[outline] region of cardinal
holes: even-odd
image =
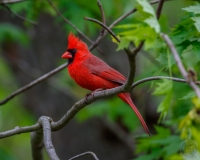
[[[93,91],[114,88],[122,85],[126,82],[126,78],[120,73],[111,67],[102,60],[99,58],[93,55],[89,50],[87,45],[77,37],[70,33],[68,37],[68,45],[67,50],[62,56],[62,58],[68,59],[68,71],[70,75],[75,81],[77,84],[86,89]],[[146,133],[150,135],[150,133],[146,124],[143,118],[138,110],[132,101],[129,93],[119,93],[117,96],[130,106],[132,108],[136,115],[139,119]]]

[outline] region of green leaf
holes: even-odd
[[[117,51],[121,50],[128,47],[130,42],[130,41],[124,38],[121,38],[121,40],[118,46]]]
[[[196,3],[196,5],[184,8],[181,9],[188,11],[189,12],[191,12],[195,14],[200,14],[200,4],[198,3]]]
[[[196,96],[195,92],[193,91],[189,92],[183,97],[179,99],[181,100],[187,100],[192,98]]]
[[[198,32],[200,32],[200,17],[194,17],[192,18],[191,19],[196,22],[194,23],[196,28],[197,28]],[[199,7],[199,9],[200,9],[200,8]]]
[[[175,135],[171,135],[169,136],[164,139],[157,141],[161,144],[159,145],[164,145],[163,150],[165,150],[166,156],[169,156],[173,154],[178,152],[180,147],[181,141],[180,137]]]
[[[144,15],[144,22],[150,26],[150,27],[154,29],[156,33],[159,33],[160,31],[160,26],[157,19],[156,15],[153,8],[149,3],[147,0],[137,0],[138,5],[136,5],[136,7],[140,13]]]
[[[137,28],[137,24],[123,24],[121,25],[115,26],[114,28],[126,29],[130,29],[133,28],[131,29]]]
[[[155,126],[156,134],[155,134],[149,138],[141,138],[137,139],[137,144],[136,153],[140,153],[145,154],[135,159],[138,160],[144,160],[145,158],[149,160],[153,160],[166,158],[173,155],[173,154],[178,153],[180,147],[181,141],[179,135],[171,135],[170,129],[166,128],[167,127]]]
[[[159,122],[166,117],[168,111],[170,106],[172,96],[172,92],[169,92],[164,99],[160,104],[158,107],[157,112],[160,112],[161,114],[158,121]]]
[[[157,158],[163,155],[163,151],[162,150],[161,151],[159,147],[155,147],[153,148],[152,149],[152,150],[150,154],[144,155],[141,156],[133,160],[154,160],[159,159]]]
[[[170,136],[170,129],[169,128],[165,128],[160,126],[155,126],[155,129],[158,135],[155,135],[156,138],[157,136],[157,138],[161,136],[161,137],[165,138],[164,137]]]
[[[123,39],[123,42],[119,44],[117,50],[124,49],[124,47],[126,47],[131,43],[129,42],[134,42],[135,46],[137,46],[142,42],[140,41],[144,41],[144,47],[146,50],[152,48],[150,47],[155,46],[155,42],[158,37],[158,33],[160,32],[160,26],[159,24],[155,13],[154,10],[147,0],[137,0],[136,7],[138,11],[137,13],[138,15],[139,16],[135,17],[133,21],[135,23],[130,23],[117,26],[115,28],[121,29],[122,31],[118,33]]]
[[[171,92],[173,85],[173,84],[171,80],[163,79],[162,82],[160,82],[156,83],[157,86],[154,92],[152,93],[155,95],[163,95],[169,93],[170,90]]]
[[[111,38],[112,42],[117,43],[115,44],[119,44],[119,43],[112,35]],[[121,36],[117,35],[117,38],[120,39],[120,37]]]
[[[200,4],[198,3],[196,3],[196,5],[184,8],[182,9],[188,12],[190,12],[194,14],[195,15],[190,18],[195,22],[194,24],[196,28],[198,31],[199,33],[200,31]]]
[[[167,114],[167,113],[169,109],[170,104],[172,97],[172,89],[173,85],[172,81],[165,79],[164,78],[163,82],[159,82],[158,81],[157,86],[154,92],[152,93],[155,95],[166,95],[162,102],[160,103],[158,107],[157,112],[161,113],[160,117],[158,122],[159,122],[163,119],[164,119]]]

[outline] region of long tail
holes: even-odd
[[[148,128],[143,118],[140,113],[136,107],[133,103],[132,101],[129,93],[121,93],[119,94],[118,95],[119,99],[120,98],[129,105],[131,106],[131,107],[134,111],[136,115],[139,119],[141,123],[142,124],[144,129],[146,133],[150,136],[150,133]]]

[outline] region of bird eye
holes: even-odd
[[[73,57],[77,51],[76,49],[68,49],[67,51],[71,53],[72,55]]]
[[[71,52],[73,54],[75,54],[76,53],[76,49],[72,49]]]

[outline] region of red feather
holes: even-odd
[[[126,78],[121,74],[119,72],[112,68],[103,61],[97,57],[90,53],[86,44],[76,37],[71,33],[70,33],[68,37],[68,46],[67,51],[62,55],[62,59],[63,58],[69,59],[69,62],[68,71],[71,77],[75,80],[77,84],[84,88],[94,91],[98,89],[107,89],[114,88],[120,86],[126,82]],[[141,115],[132,101],[129,93],[122,93],[118,94],[119,99],[120,98],[125,102],[130,105],[141,122],[143,126],[146,133],[150,135],[150,133],[146,124],[144,120]]]

